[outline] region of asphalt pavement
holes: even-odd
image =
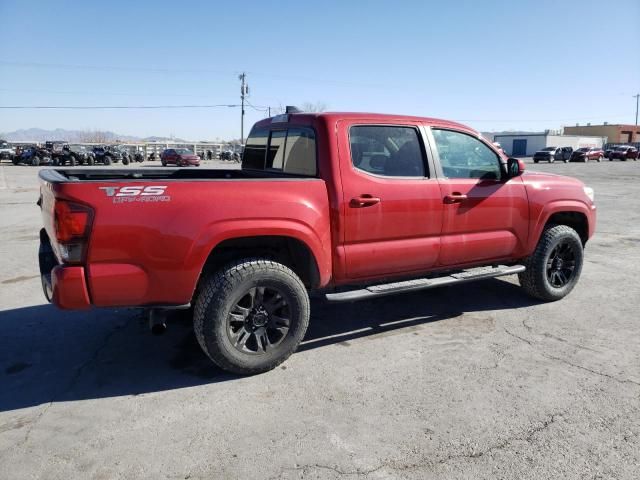
[[[595,188],[598,217],[597,235],[588,243],[582,277],[576,289],[561,302],[542,304],[524,295],[514,276],[357,303],[332,305],[313,297],[311,327],[301,349],[275,371],[252,377],[237,377],[216,369],[199,349],[187,318],[174,316],[165,336],[153,337],[141,312],[134,309],[96,309],[85,312],[63,312],[46,303],[41,290],[37,261],[39,218],[37,168],[4,164],[0,167],[0,478],[13,479],[223,479],[313,478],[432,479],[637,479],[640,471],[640,252],[640,162],[605,162],[601,163],[528,165],[529,169],[573,175]]]

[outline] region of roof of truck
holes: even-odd
[[[404,115],[361,112],[325,112],[313,113],[294,113],[279,115],[264,119],[256,123],[257,126],[264,126],[277,122],[278,117],[284,118],[288,114],[288,120],[282,120],[282,123],[311,123],[316,119],[321,118],[329,122],[336,122],[342,120],[360,120],[388,122],[406,122],[419,123],[442,127],[447,127],[461,129],[476,132],[475,130],[463,124],[447,120],[435,118]]]

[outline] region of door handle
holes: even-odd
[[[444,200],[443,198],[445,204],[450,204],[461,203],[466,200],[468,199],[467,195],[456,192],[454,192],[454,193],[446,195],[445,194]]]
[[[364,194],[357,197],[352,198],[349,203],[350,207],[355,208],[360,208],[374,205],[380,203],[382,199],[366,194]]]

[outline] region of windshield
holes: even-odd
[[[576,151],[581,152],[585,152],[589,151],[589,148],[580,148]]]
[[[619,151],[626,151],[628,147],[624,147],[624,146],[622,147],[617,147],[616,150]]]
[[[176,149],[175,151],[177,154],[186,155],[192,154],[192,152],[190,150],[186,149]]]
[[[552,151],[556,150],[556,147],[549,147],[542,149],[542,151]]]

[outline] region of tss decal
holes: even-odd
[[[108,197],[112,197],[114,203],[148,202],[163,202],[170,201],[170,196],[165,194],[167,187],[166,185],[153,185],[149,186],[136,186],[114,187],[99,187],[99,189],[104,191]]]

